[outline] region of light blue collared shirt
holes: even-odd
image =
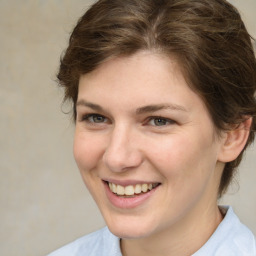
[[[207,242],[195,253],[191,256],[256,256],[256,243],[255,238],[251,231],[244,225],[240,221],[233,211],[231,207],[222,207],[227,210],[225,217],[216,230]],[[85,236],[63,247],[48,255],[49,256],[122,256],[120,248],[120,239],[112,234],[107,227]]]

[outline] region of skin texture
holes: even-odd
[[[115,58],[104,63],[91,73],[84,75],[80,78],[77,108],[77,117],[74,144],[74,155],[85,184],[94,198],[110,230],[116,235],[122,238],[121,247],[124,255],[190,255],[196,251],[207,241],[222,219],[217,203],[217,195],[220,179],[225,162],[236,156],[224,148],[229,137],[226,132],[217,138],[214,126],[208,112],[199,96],[188,87],[176,61],[163,55],[150,52],[139,52],[132,56]],[[161,183],[148,198],[136,207],[130,208],[122,208],[114,206],[106,195],[106,187],[103,180],[122,184],[147,183]],[[233,134],[230,145],[233,138],[240,137]]]

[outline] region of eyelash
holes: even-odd
[[[159,116],[151,116],[150,118],[149,116],[143,124],[144,126],[149,125],[157,127],[165,126],[174,124],[176,123],[174,120],[167,118]],[[104,116],[99,114],[95,114],[93,113],[91,114],[87,114],[83,116],[82,117],[80,121],[83,122],[85,121],[86,122],[92,125],[97,125],[106,123],[110,123],[107,120],[109,119]],[[95,120],[89,120],[92,118],[100,118],[104,119],[103,122],[95,122]],[[165,123],[162,125],[156,125],[155,121],[162,121]],[[150,124],[153,120],[154,124]]]
[[[148,124],[152,121],[154,122],[154,125],[151,126],[154,126],[158,127],[165,126],[177,123],[175,121],[168,118],[163,117],[159,116],[151,116],[153,117],[149,117],[147,121],[147,125]],[[157,125],[156,126],[155,121],[163,121],[166,123],[162,125]]]
[[[82,116],[81,120],[82,122],[84,121],[91,124],[96,124],[105,123],[107,122],[95,122],[89,119],[92,118],[104,118],[106,120],[107,118],[102,115],[98,114],[91,113],[93,114],[87,114],[83,116]]]

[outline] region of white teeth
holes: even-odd
[[[109,182],[109,187],[112,192],[116,194],[121,196],[125,195],[128,196],[132,196],[136,194],[139,194],[143,192],[145,193],[151,190],[157,186],[159,184],[157,183],[143,184],[129,185],[124,187],[124,186],[114,184]]]
[[[148,185],[147,184],[143,184],[142,186],[142,190],[143,192],[147,192],[148,188]]]
[[[112,190],[115,194],[117,192],[117,188],[115,184],[112,184]]]
[[[126,186],[124,190],[125,191],[125,195],[134,195],[134,187],[131,185],[127,186]]]
[[[136,194],[140,194],[141,192],[141,185],[140,184],[136,184],[135,187],[135,192]]]
[[[125,187],[121,186],[122,185],[117,185],[116,193],[119,195],[124,195],[125,193]]]

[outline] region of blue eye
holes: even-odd
[[[153,117],[149,120],[149,124],[153,126],[164,126],[169,125],[175,123],[174,121],[166,118],[158,117]]]
[[[161,126],[166,125],[168,121],[166,119],[160,118],[156,118],[158,119],[153,119],[154,124],[157,126]]]
[[[85,116],[81,119],[84,121],[86,121],[90,123],[103,123],[107,122],[107,118],[104,117],[104,116],[96,114],[89,114]]]

